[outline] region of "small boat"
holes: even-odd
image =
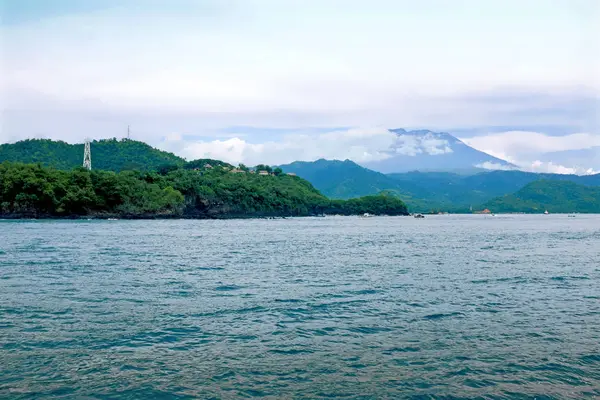
[[[360,217],[364,218],[373,217],[373,215],[368,213],[365,213]]]
[[[119,219],[117,218],[108,218],[107,220],[111,221],[115,221]]]
[[[415,213],[414,218],[425,218],[425,216],[421,214],[416,214]]]
[[[546,209],[544,213],[546,215],[548,215],[549,213]]]

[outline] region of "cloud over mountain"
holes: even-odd
[[[492,155],[505,159],[518,166],[523,170],[533,172],[568,174],[593,174],[600,170],[600,134],[582,133],[577,133],[560,136],[553,136],[538,132],[524,131],[509,131],[496,133],[461,139],[466,143],[473,147]],[[503,169],[493,164],[479,166],[489,169]],[[576,153],[579,157],[572,155]]]
[[[328,159],[349,159],[383,172],[398,172],[406,170],[423,169],[443,170],[461,168],[473,168],[477,163],[487,161],[508,164],[500,160],[472,149],[449,134],[426,131],[407,131],[403,129],[390,130],[382,128],[358,128],[315,133],[290,133],[283,135],[281,140],[272,140],[259,143],[251,143],[239,137],[213,140],[194,140],[176,134],[170,135],[161,143],[160,147],[188,158],[216,158],[235,163],[256,164],[266,162],[272,164],[283,164],[298,160],[311,161],[323,158]]]

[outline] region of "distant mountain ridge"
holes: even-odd
[[[551,213],[571,213],[575,212],[594,213],[600,213],[600,187],[596,186],[588,186],[582,185],[569,181],[561,181],[539,180],[528,184],[514,194],[510,194],[490,200],[483,206],[495,212],[516,212],[539,213],[547,211]]]
[[[360,163],[365,167],[381,173],[396,173],[414,171],[433,172],[446,171],[458,171],[462,170],[473,171],[481,168],[493,166],[497,168],[510,169],[518,167],[510,163],[475,149],[448,133],[442,132],[435,132],[428,130],[418,130],[408,131],[402,128],[389,130],[397,135],[396,142],[384,153],[389,157],[383,160]]]
[[[344,161],[330,160],[318,160],[314,162],[297,162],[280,166],[286,172],[292,172],[308,180],[327,197],[344,199],[378,193],[384,191],[396,193],[414,211],[424,212],[432,210],[459,212],[467,211],[472,206],[476,207],[496,197],[516,192],[528,184],[541,179],[551,181],[570,181],[581,185],[600,186],[600,174],[584,176],[552,174],[540,174],[517,171],[490,171],[467,175],[445,172],[411,172],[391,174],[386,175],[360,166],[349,160]]]
[[[600,174],[586,176],[530,173],[516,170],[506,171],[489,171],[470,174],[461,174],[449,172],[421,172],[417,171],[386,174],[368,169],[352,161],[326,160],[322,159],[312,162],[297,162],[280,166],[285,172],[294,173],[310,182],[319,191],[330,198],[342,200],[378,194],[384,192],[398,197],[406,203],[413,212],[443,211],[456,212],[468,212],[471,206],[475,207],[486,204],[495,199],[515,193],[534,181],[572,182],[584,186],[600,186]],[[220,161],[204,159],[188,162],[173,154],[155,149],[145,143],[126,139],[120,140],[110,139],[92,142],[92,167],[96,170],[121,171],[127,170],[156,171],[165,174],[174,169],[181,168],[188,169],[201,168],[206,164],[231,166]],[[7,161],[40,164],[58,169],[69,170],[82,165],[83,153],[83,144],[72,145],[64,142],[48,140],[27,140],[15,143],[0,145],[0,162]],[[416,142],[411,144],[430,146],[429,152],[444,152],[447,140],[446,134],[433,134],[429,131],[413,131],[414,135],[425,138],[426,143]]]

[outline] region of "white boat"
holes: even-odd
[[[364,213],[361,217],[365,218],[372,217],[373,217],[373,215],[368,213]]]
[[[546,215],[548,215],[549,213],[546,209],[544,213]]]

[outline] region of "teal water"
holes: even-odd
[[[63,398],[67,399],[304,398],[392,399],[401,398],[573,399],[600,397],[600,216],[435,216],[420,220],[406,217],[346,218],[306,218],[279,220],[182,221],[0,221],[0,397],[12,399]]]

